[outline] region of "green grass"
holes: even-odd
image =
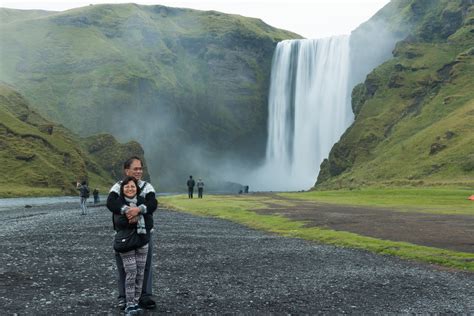
[[[25,197],[53,196],[64,196],[64,192],[59,188],[54,188],[25,186],[17,184],[10,184],[0,183],[0,198]]]
[[[75,186],[77,181],[87,180],[91,187],[98,187],[102,192],[106,192],[115,181],[112,174],[122,174],[122,162],[131,155],[141,155],[142,149],[138,143],[131,142],[124,144],[120,144],[110,135],[99,135],[91,137],[85,140],[72,133],[64,127],[45,119],[31,109],[25,99],[11,88],[5,85],[0,85],[0,149],[0,160],[4,177],[0,182],[0,197],[53,196],[78,194]],[[48,134],[45,129],[48,125],[53,127],[53,134]],[[90,153],[87,148],[95,148]],[[106,154],[101,155],[104,150]]]
[[[239,223],[252,228],[278,234],[283,236],[302,239],[332,245],[367,250],[379,254],[396,256],[401,258],[470,271],[474,271],[474,254],[453,251],[416,245],[404,242],[398,242],[367,237],[348,232],[337,231],[315,227],[305,227],[305,222],[291,220],[278,215],[262,215],[254,212],[259,209],[267,208],[267,203],[282,205],[282,201],[272,199],[266,196],[215,196],[209,195],[202,199],[189,199],[184,195],[161,197],[159,202],[166,207],[200,216],[210,216],[232,221]],[[405,203],[412,198],[406,193]],[[318,192],[305,193],[311,196]],[[299,194],[289,194],[293,198]],[[336,196],[333,192],[332,199]]]
[[[423,188],[364,188],[366,189],[354,190],[315,191],[300,193],[280,193],[279,195],[286,197],[318,202],[377,207],[385,207],[399,211],[412,211],[439,214],[455,214],[474,215],[474,202],[466,199],[474,193],[474,188],[470,189]]]

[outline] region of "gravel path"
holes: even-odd
[[[145,315],[174,314],[222,314],[226,313],[327,314],[341,313],[358,314],[400,313],[474,313],[474,273],[444,271],[425,265],[407,262],[391,257],[375,255],[367,252],[310,243],[302,240],[281,237],[258,232],[230,222],[209,218],[202,218],[161,209],[154,217],[158,226],[154,239],[155,255],[154,286],[158,307],[153,311],[147,311]],[[112,234],[110,213],[103,207],[90,208],[90,216],[81,216],[76,204],[68,203],[0,211],[3,221],[0,231],[0,303],[2,314],[39,315],[90,314],[121,315],[114,306],[117,293],[115,281],[116,275],[114,258],[111,246]]]

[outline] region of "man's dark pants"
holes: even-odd
[[[188,189],[188,198],[193,198],[193,193],[194,189],[191,187],[189,188]]]
[[[145,267],[144,278],[142,291],[141,298],[148,296],[152,296],[152,268],[151,266],[153,250],[153,233],[151,233],[150,240],[148,246],[148,250],[147,259]],[[125,273],[122,259],[119,253],[115,251],[115,257],[119,276],[118,281],[119,297],[125,298]]]

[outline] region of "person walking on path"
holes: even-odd
[[[99,192],[97,188],[96,187],[93,191],[94,204],[98,204],[99,202]]]
[[[197,182],[198,194],[198,198],[202,198],[203,197],[203,193],[204,183],[200,177]]]
[[[149,183],[141,179],[143,175],[143,163],[139,157],[133,156],[124,162],[123,168],[125,176],[133,176],[137,181],[140,192],[139,195],[145,198],[145,202],[138,207],[131,207],[127,213],[127,218],[131,219],[141,214],[145,216],[145,224],[150,227],[150,238],[144,275],[143,286],[139,305],[148,309],[152,309],[156,307],[156,303],[152,298],[152,270],[153,248],[153,214],[157,208],[158,203],[156,197],[156,193],[154,187]],[[116,251],[115,256],[118,273],[118,289],[119,293],[118,300],[118,306],[123,309],[125,306],[125,274],[122,257]],[[119,200],[121,180],[111,187],[107,201],[107,207],[115,214],[121,214],[123,205]]]
[[[80,195],[80,199],[81,215],[86,215],[87,213],[87,207],[86,202],[87,204],[87,199],[89,198],[90,192],[86,181],[82,181],[82,183],[77,182],[77,188],[79,191]]]
[[[188,194],[188,198],[193,198],[193,195],[195,183],[194,178],[193,180],[192,175],[190,175],[188,181],[187,180]]]
[[[113,222],[116,232],[114,248],[119,254],[122,260],[125,274],[125,292],[126,302],[125,315],[134,315],[140,313],[139,300],[141,296],[142,290],[150,236],[150,225],[146,226],[145,215],[139,214],[129,219],[127,215],[131,208],[136,207],[140,208],[145,202],[145,198],[139,195],[140,191],[137,180],[133,177],[127,176],[122,182],[120,186],[120,195],[116,198],[115,202],[122,205],[121,214],[113,213]],[[134,239],[128,243],[125,248],[123,243],[129,239]],[[112,207],[114,203],[109,203]]]

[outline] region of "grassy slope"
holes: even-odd
[[[107,143],[99,142],[96,136],[86,140],[82,140],[63,127],[45,119],[30,109],[29,105],[23,97],[11,88],[5,85],[0,85],[0,160],[2,164],[3,177],[0,181],[0,197],[77,194],[75,187],[77,181],[87,180],[92,187],[97,187],[104,193],[118,177],[113,171],[117,169],[121,170],[121,164],[125,157],[134,154],[143,154],[143,150],[133,150],[136,144],[119,144],[109,135]],[[98,154],[99,149],[108,151],[111,156],[103,157]],[[47,132],[48,126],[53,128],[52,135]],[[96,147],[98,150],[90,150]]]
[[[260,20],[215,12],[128,4],[118,5],[95,5],[37,17],[25,12],[28,18],[10,19],[0,22],[2,55],[0,79],[18,88],[27,99],[32,100],[40,113],[83,135],[104,131],[122,139],[136,139],[145,146],[151,143],[160,145],[158,149],[145,148],[155,167],[152,172],[161,174],[180,165],[180,158],[187,155],[182,149],[197,142],[211,152],[238,151],[251,147],[251,153],[264,142],[267,97],[269,76],[273,50],[277,42],[283,39],[300,37],[295,34],[270,27]],[[124,131],[119,124],[127,114],[132,125],[149,126],[150,135],[143,135],[140,130]],[[201,135],[196,141],[195,134]],[[188,165],[188,160],[181,163]]]
[[[407,259],[436,264],[470,271],[474,271],[474,254],[452,251],[430,247],[425,247],[403,242],[397,242],[362,236],[357,234],[314,227],[305,227],[305,222],[297,221],[292,221],[281,216],[267,215],[260,215],[253,211],[265,208],[268,202],[274,205],[281,204],[281,200],[273,200],[267,197],[257,196],[216,196],[208,195],[203,199],[188,199],[186,195],[161,197],[160,202],[163,206],[201,216],[211,216],[233,221],[240,223],[249,227],[279,234],[285,236],[304,239],[312,241],[346,247],[366,250],[385,255],[392,255]],[[416,190],[418,198],[408,198],[409,203],[417,202],[416,207],[424,207],[429,210],[431,203],[423,204],[433,196],[433,192],[429,190],[424,191]],[[293,194],[289,196],[313,200],[321,200],[315,196],[325,192],[317,192],[309,194]],[[446,196],[449,200],[454,192],[446,191],[435,193],[441,199]],[[359,203],[367,202],[366,197],[372,193],[360,194]],[[388,195],[392,193],[380,191],[376,194]],[[336,195],[342,198],[345,194],[339,191]],[[401,208],[407,206],[403,202],[397,205]],[[448,213],[453,208],[444,206]],[[391,208],[398,204],[395,202],[390,204]],[[453,214],[459,213],[455,207]],[[286,200],[284,205],[291,207]],[[469,214],[473,215],[472,208]]]
[[[380,185],[398,186],[403,185],[474,185],[474,91],[472,79],[474,75],[474,41],[472,20],[474,16],[473,5],[467,10],[461,10],[460,1],[440,1],[438,6],[427,8],[417,27],[409,39],[398,43],[394,51],[394,58],[378,67],[368,76],[364,85],[355,88],[355,103],[361,103],[354,123],[332,150],[328,161],[324,163],[317,185],[320,188],[341,188]],[[454,20],[462,22],[455,32],[445,38],[439,33],[443,30],[431,26],[431,31],[426,31],[432,23],[451,12],[461,12],[465,15]],[[407,6],[406,10],[410,12],[414,7]],[[367,90],[372,89],[373,96]],[[433,17],[434,13],[441,17]]]

